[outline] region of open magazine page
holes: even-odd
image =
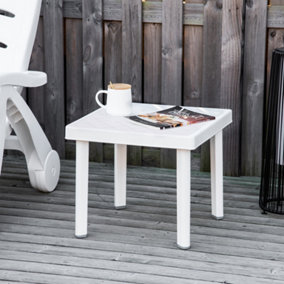
[[[184,126],[196,123],[215,119],[214,116],[207,115],[200,113],[194,112],[179,106],[175,106],[164,110],[147,114],[143,114],[129,117],[130,120],[152,127],[163,129],[167,129],[168,128]]]

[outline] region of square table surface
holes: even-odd
[[[232,122],[232,111],[228,109],[221,109],[197,107],[184,107],[192,111],[214,116],[214,120],[192,124],[187,126],[183,126],[175,128],[163,129],[148,126],[131,121],[128,117],[114,116],[107,114],[106,110],[101,108],[66,126],[66,139],[71,140],[95,142],[132,145],[150,147],[154,147],[193,150],[215,135]],[[132,115],[144,114],[159,111],[173,106],[165,105],[138,103],[133,103],[133,111]]]

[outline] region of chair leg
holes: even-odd
[[[60,160],[57,152],[53,151],[48,140],[47,139],[38,122],[29,108],[18,92],[13,87],[7,86],[3,92],[7,99],[7,112],[5,112],[5,117],[7,113],[9,121],[19,140],[27,162],[28,169],[31,185],[41,191],[46,192],[50,192],[54,190],[59,180],[60,168]]]
[[[1,175],[3,159],[4,151],[5,140],[6,136],[6,102],[3,96],[2,99],[0,95],[0,130],[3,129],[5,130],[5,131],[0,131],[0,173]]]

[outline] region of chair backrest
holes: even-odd
[[[37,29],[40,12],[40,9],[42,0],[0,0],[0,72],[19,71],[25,71],[28,67],[31,55]]]

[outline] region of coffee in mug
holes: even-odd
[[[96,97],[96,101],[100,107],[105,108],[107,113],[112,115],[119,116],[127,116],[131,114],[132,112],[132,100],[131,85],[123,83],[113,83],[115,84],[110,83],[108,86],[108,90],[102,90],[97,92]],[[102,104],[99,99],[99,95],[104,93],[108,95],[107,96],[106,105]]]

